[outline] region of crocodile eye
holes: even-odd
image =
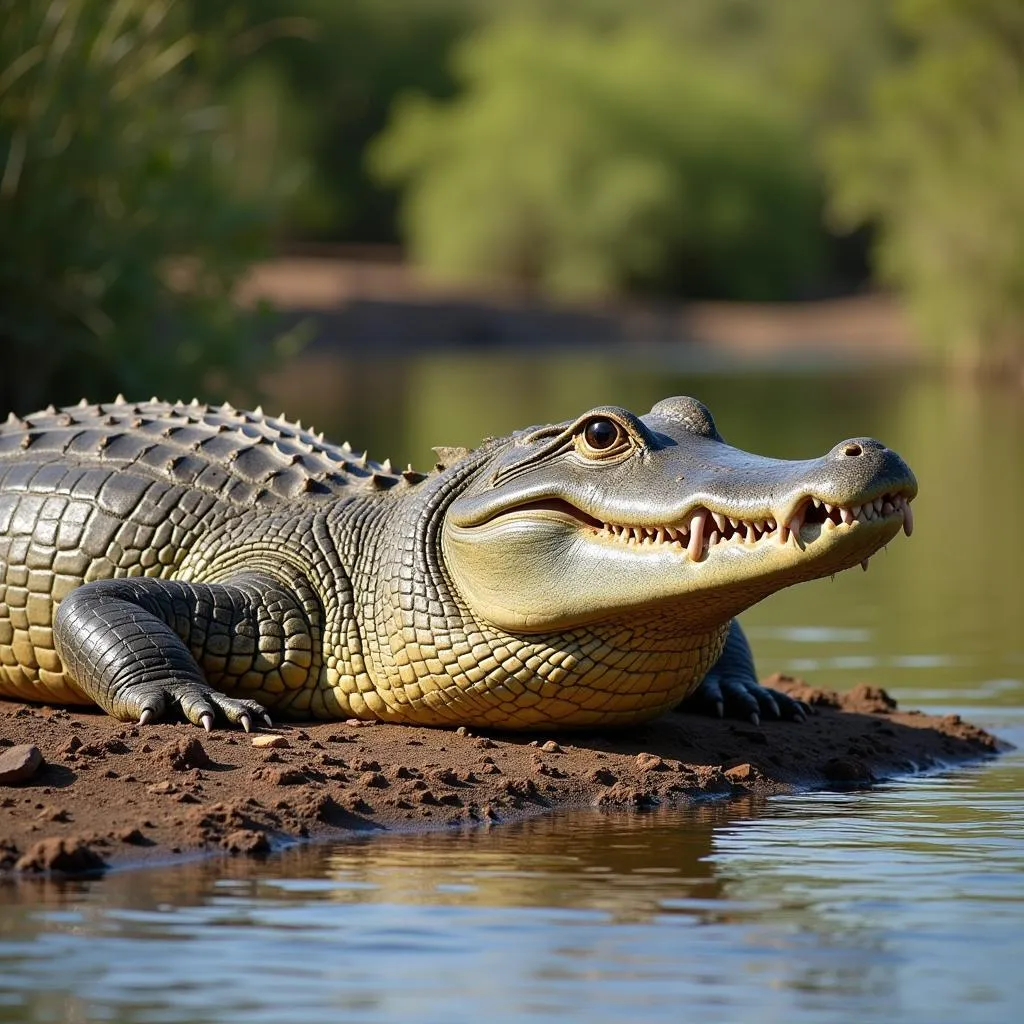
[[[622,432],[620,427],[612,421],[608,419],[601,418],[590,421],[583,432],[583,437],[586,447],[596,452],[603,452],[613,447],[621,436]]]

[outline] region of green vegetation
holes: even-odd
[[[384,181],[406,185],[405,227],[412,254],[431,271],[453,277],[516,280],[562,296],[598,296],[644,286],[676,293],[764,299],[792,293],[813,276],[819,253],[815,181],[795,124],[784,109],[744,79],[697,60],[678,61],[676,47],[647,30],[625,29],[604,34],[525,23],[500,24],[475,36],[459,50],[455,63],[464,89],[459,99],[443,105],[422,97],[406,99],[398,108],[392,126],[370,154]]]
[[[229,300],[238,277],[261,252],[292,242],[403,243],[412,257],[445,276],[514,280],[539,292],[576,298],[640,291],[674,297],[801,298],[884,284],[906,295],[924,335],[960,363],[992,369],[1024,363],[1024,10],[1018,0],[564,0],[234,0],[218,5],[194,0],[0,0],[0,344],[7,363],[0,377],[0,405],[17,406],[111,391],[211,391],[259,369],[246,341],[254,333]]]
[[[834,210],[840,223],[850,226],[873,222],[879,226],[876,265],[882,277],[906,295],[924,336],[943,346],[957,361],[977,370],[998,371],[1024,363],[1024,8],[1018,0],[902,0],[897,9],[911,55],[875,81],[869,117],[860,124],[835,132],[830,153],[835,182]]]
[[[199,78],[183,70],[196,44],[170,4],[147,0],[66,0],[62,4],[7,2],[3,2],[0,56],[0,345],[5,359],[0,379],[0,406],[26,409],[45,402],[158,390],[171,396],[204,387],[215,373],[233,382],[254,367],[245,327],[229,299],[238,274],[263,245],[274,206],[264,192],[255,203],[238,199],[230,179],[234,155],[217,109],[207,103]]]

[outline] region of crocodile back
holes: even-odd
[[[325,442],[323,436],[284,419],[265,416],[261,409],[246,413],[229,407],[165,402],[127,403],[120,399],[116,403],[47,409],[23,418],[12,416],[0,426],[0,472],[5,479],[1,486],[12,486],[48,465],[127,471],[140,478],[193,489],[230,505],[267,507],[286,502],[320,503],[353,493],[353,489],[384,490],[396,485],[416,483],[424,476],[411,470],[395,473],[389,461],[373,462],[364,453]]]

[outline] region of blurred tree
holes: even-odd
[[[687,55],[650,29],[622,27],[602,32],[528,22],[497,23],[468,39],[457,52],[456,69],[465,91],[452,102],[440,103],[421,96],[407,98],[397,107],[391,126],[371,151],[371,166],[383,182],[405,185],[404,223],[414,257],[437,274],[467,278],[513,278],[564,296],[591,296],[635,287],[703,296],[771,298],[797,294],[815,278],[820,255],[819,202],[812,165],[790,112],[744,76]]]
[[[911,56],[878,79],[867,119],[835,133],[827,150],[835,183],[833,208],[837,222],[848,227],[874,221],[879,227],[877,258],[881,275],[905,293],[926,338],[934,339],[956,360],[971,367],[990,370],[1024,362],[1024,7],[1019,0],[901,0],[896,9]]]
[[[0,407],[26,409],[52,401],[112,397],[117,390],[148,396],[154,389],[172,397],[202,390],[214,374],[237,385],[259,371],[258,356],[246,339],[246,324],[229,299],[244,265],[261,250],[275,205],[265,190],[259,205],[240,202],[233,189],[234,154],[217,109],[204,104],[197,82],[180,71],[196,41],[180,31],[175,4],[153,0],[70,0],[44,4],[0,0],[0,348],[4,363],[0,379]]]
[[[197,56],[201,69],[218,83],[243,153],[243,162],[252,168],[278,168],[296,184],[287,209],[289,237],[362,243],[397,242],[394,193],[371,180],[363,163],[364,147],[384,126],[391,103],[401,91],[416,88],[438,96],[450,95],[454,87],[446,58],[453,44],[476,21],[478,0],[267,0],[231,0],[219,4],[187,0],[201,43]]]

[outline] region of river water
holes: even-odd
[[[1024,753],[1017,751],[991,762],[851,793],[821,793],[638,814],[581,812],[477,831],[380,837],[288,851],[263,863],[217,860],[157,870],[116,872],[93,882],[15,884],[0,888],[0,1021],[225,1022],[431,1021],[748,1021],[1007,1022],[1024,1016]],[[821,374],[688,375],[640,357],[630,369],[602,357],[564,356],[528,363],[485,355],[412,359],[403,367],[328,363],[274,385],[287,407],[342,441],[344,432],[379,456],[425,463],[431,444],[472,444],[484,435],[574,415],[593,404],[616,402],[641,412],[666,394],[690,393],[706,401],[730,442],[781,458],[818,455],[849,435],[877,435],[905,455],[920,479],[915,535],[873,559],[870,570],[801,586],[773,597],[743,617],[763,674],[778,668],[839,689],[867,680],[884,686],[905,705],[959,713],[1024,748],[1024,548],[1024,406],[1018,394],[957,389],[923,379]]]

